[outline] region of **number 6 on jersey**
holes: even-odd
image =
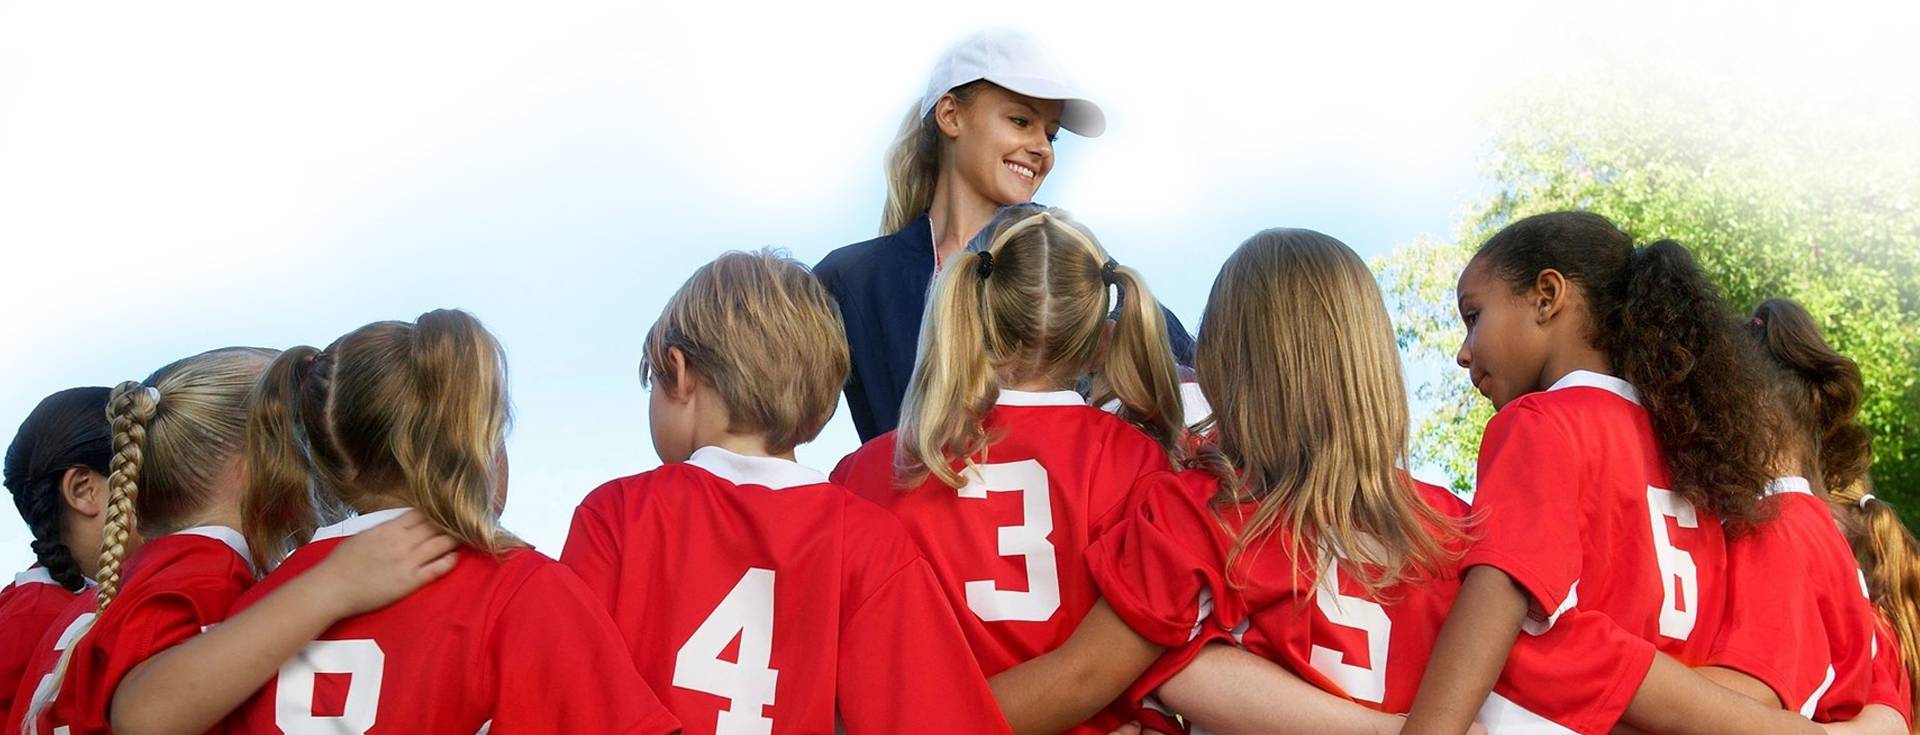
[[[719,712],[714,731],[717,735],[765,735],[771,732],[773,720],[763,714],[763,708],[774,703],[778,672],[770,667],[775,571],[751,567],[676,653],[672,685],[729,699],[728,707]],[[737,635],[740,641],[736,663],[721,659],[722,654]]]

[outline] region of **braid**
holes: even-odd
[[[100,609],[104,611],[117,593],[121,579],[121,568],[130,538],[137,529],[135,506],[139,493],[139,480],[148,423],[157,411],[157,391],[130,380],[115,388],[109,402],[108,415],[112,430],[113,451],[108,482],[108,505],[104,521],[99,574],[98,600]]]
[[[57,488],[51,488],[47,491],[29,493],[27,503],[21,508],[23,519],[27,521],[32,537],[31,547],[39,564],[47,570],[52,578],[64,588],[77,592],[84,588],[86,580],[79,564],[61,537],[62,506]],[[59,482],[63,473],[41,480],[38,484]]]

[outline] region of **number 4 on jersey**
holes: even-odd
[[[770,667],[775,573],[770,569],[750,568],[676,653],[672,685],[729,699],[728,706],[719,712],[714,731],[717,735],[765,735],[771,732],[773,720],[763,714],[763,708],[774,703],[778,672]],[[735,663],[721,659],[723,653],[737,636],[740,642]]]

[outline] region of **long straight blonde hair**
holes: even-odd
[[[945,156],[946,142],[934,118],[934,111],[921,112],[920,103],[917,99],[909,109],[886,155],[887,198],[882,213],[880,235],[889,235],[899,231],[931,208],[942,162]],[[993,84],[983,79],[958,86],[948,92],[962,108],[970,105],[976,92],[983,86]]]
[[[1407,454],[1409,415],[1396,341],[1380,291],[1365,263],[1343,243],[1315,231],[1274,228],[1252,236],[1225,263],[1210,294],[1196,348],[1196,368],[1218,430],[1217,445],[1194,461],[1222,478],[1217,505],[1226,508],[1258,503],[1240,532],[1227,563],[1231,580],[1243,553],[1281,526],[1289,532],[1292,559],[1308,554],[1322,570],[1329,555],[1351,577],[1376,594],[1408,578],[1438,570],[1450,555],[1441,537],[1457,528],[1418,497],[1403,467]]]
[[[930,474],[954,488],[965,483],[955,463],[972,466],[991,442],[982,423],[998,397],[1000,384],[1042,381],[1068,386],[1086,374],[1095,373],[1104,389],[1094,402],[1120,401],[1122,415],[1171,452],[1183,431],[1177,371],[1158,304],[1137,272],[1113,262],[1090,234],[1061,210],[1029,206],[1005,208],[988,227],[988,247],[953,257],[943,268],[924,311],[917,359],[903,403],[895,454],[896,478],[903,488],[915,487]],[[1121,305],[1110,343],[1102,345],[1112,301],[1108,286],[1117,290]]]
[[[261,569],[277,565],[293,547],[308,540],[318,523],[397,502],[414,508],[441,530],[473,549],[494,553],[523,544],[498,526],[503,440],[509,418],[504,358],[496,341],[474,317],[459,310],[435,310],[412,322],[375,322],[348,333],[323,350],[302,346],[285,351],[263,377],[248,424],[249,487],[244,506],[249,543]]]

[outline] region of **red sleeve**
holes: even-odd
[[[494,632],[492,653],[500,688],[490,731],[494,735],[565,732],[668,733],[681,729],[679,724],[637,673],[627,648],[604,609],[595,602],[581,583],[561,565],[549,563],[534,571],[506,602]]]
[[[620,561],[620,546],[614,524],[603,514],[601,499],[619,490],[615,483],[608,483],[587,496],[576,510],[569,533],[559,559],[569,568],[602,605],[603,609],[613,611],[617,599]]]
[[[1912,728],[1912,682],[1907,668],[1902,658],[1902,649],[1890,626],[1883,618],[1877,621],[1874,641],[1873,678],[1868,702],[1894,708]]]
[[[1478,565],[1493,566],[1508,575],[1532,597],[1534,619],[1549,628],[1564,609],[1582,572],[1582,525],[1579,513],[1583,501],[1577,495],[1584,483],[1580,467],[1581,448],[1572,442],[1553,419],[1523,402],[1498,412],[1487,426],[1480,449],[1477,487],[1472,509],[1481,516],[1475,531],[1477,539],[1459,564],[1462,570]]]
[[[935,733],[1003,733],[1009,731],[983,675],[926,560],[916,556],[879,585],[876,591],[844,618],[840,642],[836,701],[846,732]]]
[[[1157,645],[1177,649],[1198,636],[1203,621],[1212,615],[1229,626],[1238,621],[1238,614],[1213,608],[1229,599],[1214,530],[1218,524],[1206,502],[1195,497],[1197,491],[1186,488],[1175,473],[1159,472],[1141,479],[1134,489],[1133,511],[1088,550],[1089,569],[1104,598],[1128,626]]]
[[[854,452],[849,453],[840,460],[829,474],[829,481],[834,484],[849,488],[848,481],[857,457],[861,452],[857,447]]]
[[[1092,513],[1089,538],[1096,541],[1132,510],[1134,495],[1143,477],[1172,470],[1167,453],[1156,443],[1131,425],[1122,423],[1116,430],[1117,435],[1107,441],[1107,451],[1095,461],[1094,482],[1100,487],[1112,487],[1112,492],[1097,496],[1111,499],[1105,508],[1091,508]]]
[[[245,588],[226,578],[209,576],[181,581],[167,589],[122,596],[112,602],[86,635],[76,642],[68,670],[49,712],[51,719],[84,731],[95,723],[105,727],[114,691],[129,672],[151,657],[200,633],[204,627],[220,622]]]
[[[1739,671],[1767,684],[1787,709],[1796,710],[1825,680],[1829,646],[1825,633],[1825,623],[1817,606],[1819,594],[1810,582],[1812,573],[1805,561],[1806,550],[1793,548],[1792,540],[1778,523],[1768,523],[1729,543],[1725,608],[1745,613],[1724,616],[1724,623],[1706,663]]]
[[[1654,644],[1623,629],[1610,617],[1600,612],[1574,608],[1550,629],[1536,635],[1519,635],[1496,685],[1478,720],[1492,732],[1540,732],[1540,717],[1581,734],[1605,735],[1620,721],[1657,655]]]
[[[37,644],[59,614],[60,606],[47,606],[46,610],[24,609],[0,621],[0,717],[10,710],[16,689],[22,680],[29,661],[37,650]],[[8,595],[25,597],[38,591],[21,587],[9,588]],[[19,599],[20,607],[27,608],[26,599]]]

